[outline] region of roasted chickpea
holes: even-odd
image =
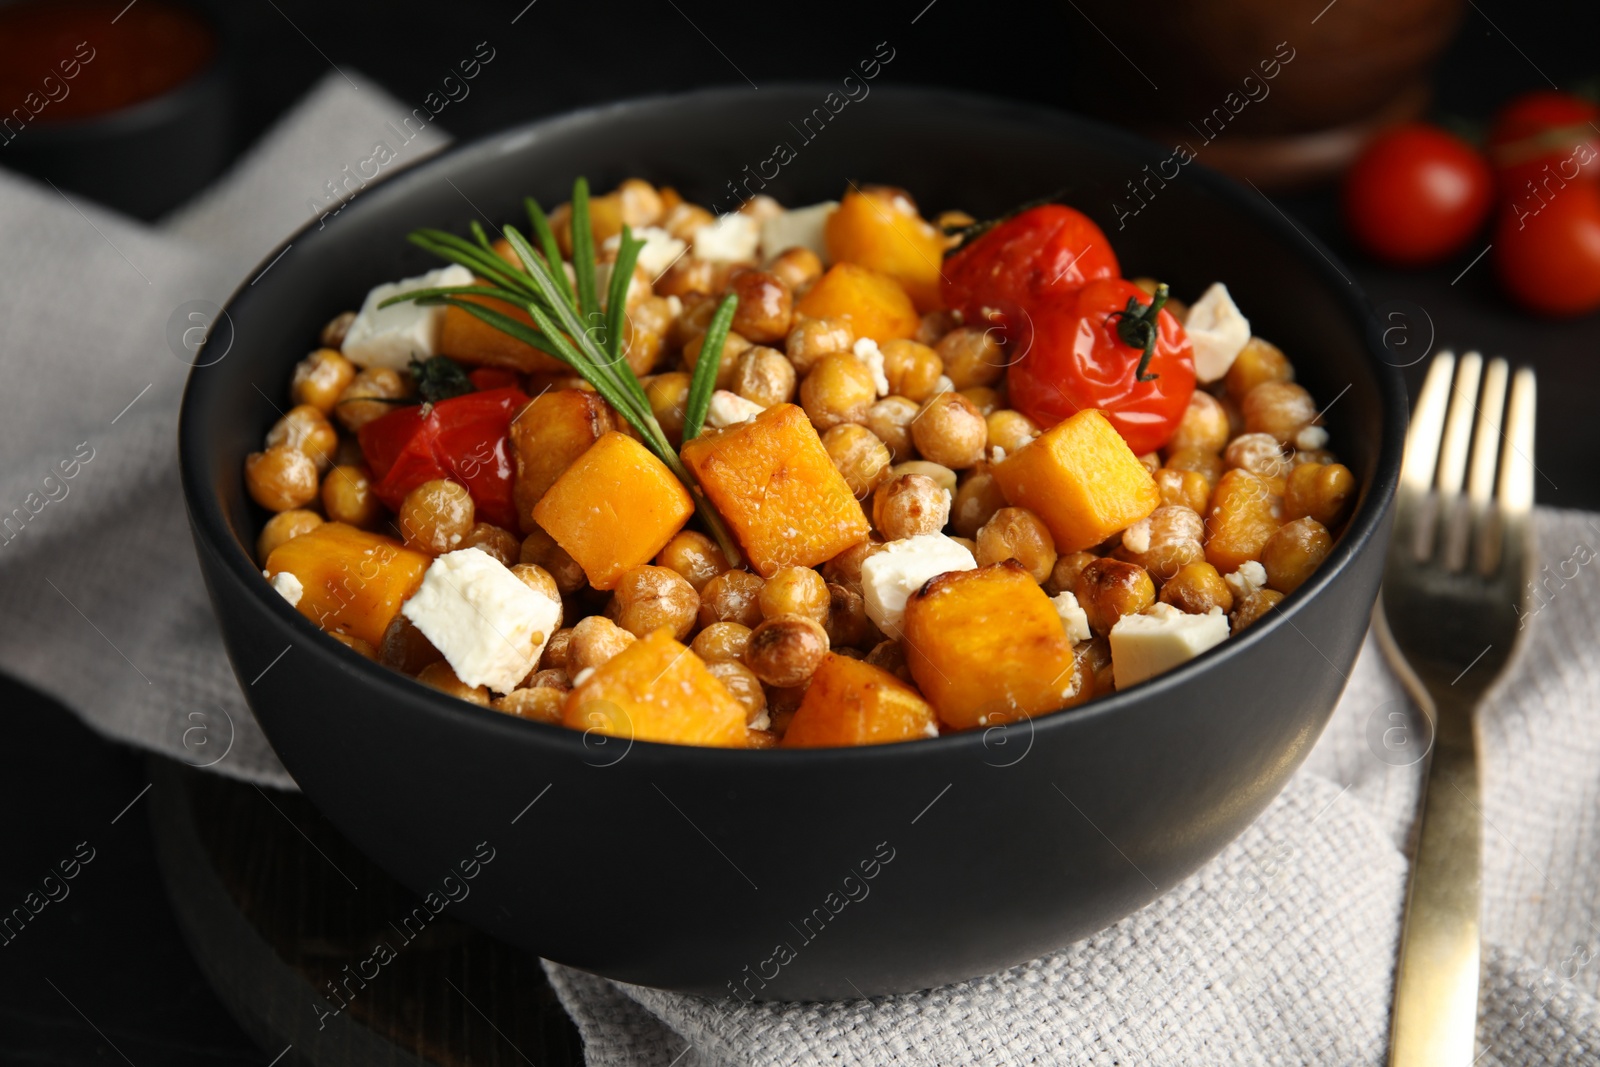
[[[655,563],[659,566],[670,568],[684,578],[698,595],[712,578],[728,569],[728,563],[722,551],[711,538],[696,531],[682,530],[672,538],[656,557]]]
[[[409,392],[408,382],[397,372],[389,368],[375,367],[365,369],[356,374],[338,396],[333,409],[334,416],[347,430],[353,433],[369,422],[376,420],[393,409],[393,405],[384,401],[404,398]]]
[[[339,443],[338,433],[318,408],[308,404],[301,404],[292,408],[271,427],[265,438],[265,446],[269,448],[281,445],[297,448],[313,459],[319,472],[326,471],[331,464]]]
[[[562,596],[570,595],[587,587],[587,578],[580,565],[542,529],[535,526],[524,538],[518,556],[519,563],[538,565],[553,577]]]
[[[979,529],[976,539],[976,558],[980,567],[1013,559],[1020,563],[1036,581],[1042,583],[1050,577],[1057,558],[1054,540],[1048,529],[1037,515],[1025,508],[1005,507],[1000,509]]]
[[[1264,433],[1247,433],[1239,436],[1229,443],[1223,457],[1228,466],[1246,470],[1266,480],[1275,492],[1283,492],[1285,480],[1293,466],[1285,455],[1279,442],[1271,435]]]
[[[566,671],[569,658],[572,628],[564,627],[555,631],[546,643],[539,664],[540,669]]]
[[[1267,381],[1292,381],[1295,377],[1292,365],[1280,349],[1258,337],[1252,337],[1235,359],[1225,378],[1227,395],[1237,402],[1241,402],[1258,385]]]
[[[503,565],[510,567],[518,561],[520,554],[520,539],[506,529],[489,523],[477,522],[472,526],[463,539],[459,547],[464,548],[475,547],[487,553]]]
[[[822,566],[822,574],[828,583],[842,585],[852,590],[859,592],[861,588],[861,570],[865,560],[884,548],[881,543],[863,541],[855,544],[839,553]]]
[[[673,236],[692,243],[695,231],[704,226],[713,224],[717,219],[713,214],[701,206],[686,202],[680,202],[665,209],[657,224],[660,228],[665,229]]]
[[[942,309],[923,314],[920,318],[919,326],[914,339],[921,344],[934,346],[946,335],[960,324],[955,313],[949,310]]]
[[[991,451],[997,448],[1006,454],[1015,453],[1036,438],[1041,431],[1037,423],[1023,413],[1010,409],[1000,409],[986,416],[987,446]]]
[[[1208,485],[1208,494],[1220,479],[1227,468],[1222,455],[1194,448],[1184,448],[1171,451],[1167,456],[1165,467],[1169,469],[1194,472],[1204,476]]]
[[[1189,614],[1208,614],[1214,607],[1226,613],[1233,608],[1233,595],[1223,577],[1212,564],[1202,560],[1189,563],[1180,568],[1175,575],[1163,584],[1159,600]]]
[[[276,512],[302,508],[318,497],[318,473],[314,461],[299,449],[286,445],[279,445],[263,451],[249,454],[245,461],[245,480],[250,496],[264,508]]]
[[[868,409],[864,424],[886,445],[894,462],[902,462],[910,459],[915,453],[910,427],[920,410],[917,404],[905,397],[892,395],[879,400]]]
[[[767,619],[790,614],[803,616],[824,623],[829,615],[830,598],[826,583],[818,571],[806,566],[789,566],[780,568],[766,581],[758,596],[758,604],[763,617]]]
[[[899,477],[908,474],[920,474],[930,478],[954,497],[958,484],[958,477],[955,471],[943,465],[925,460],[911,460],[898,463],[891,469],[892,476]]]
[[[751,628],[737,622],[716,622],[702,629],[695,637],[691,645],[692,651],[704,661],[710,663],[726,660],[741,660],[748,643]]]
[[[731,384],[732,391],[744,398],[765,407],[789,401],[794,396],[797,377],[793,366],[784,354],[773,348],[757,345],[743,352],[737,360]]]
[[[834,464],[858,499],[863,499],[888,478],[892,460],[888,447],[866,427],[855,423],[844,423],[830,428],[822,434],[822,442]]]
[[[1291,443],[1301,431],[1312,424],[1318,414],[1315,402],[1303,387],[1293,382],[1269,381],[1256,386],[1241,401],[1247,434],[1265,433],[1273,437],[1281,444]]]
[[[708,296],[716,289],[716,264],[699,258],[690,253],[681,256],[669,265],[653,282],[653,289],[657,294],[686,300],[693,296]]]
[[[867,615],[862,594],[843,585],[830,583],[827,587],[829,598],[828,612],[824,624],[832,650],[839,652],[868,648],[882,639],[882,634]]]
[[[915,684],[907,663],[903,646],[900,641],[893,639],[885,639],[874,646],[867,654],[865,662],[891,673],[909,684]]]
[[[743,270],[733,276],[730,289],[739,300],[731,329],[751,342],[763,344],[779,340],[785,337],[790,329],[792,317],[792,294],[789,286],[773,273],[756,270]]]
[[[811,319],[798,317],[785,341],[785,352],[799,375],[807,375],[824,356],[851,352],[857,337],[848,319],[838,318]]]
[[[1260,561],[1267,574],[1267,583],[1270,588],[1286,594],[1294,591],[1316,570],[1332,550],[1333,541],[1326,528],[1314,519],[1304,516],[1286,523],[1273,533],[1262,548]]]
[[[443,659],[443,655],[404,613],[397,613],[384,632],[379,647],[379,662],[392,669],[415,677],[424,667]]]
[[[442,479],[436,479],[422,484],[410,491],[402,501],[398,514],[399,528],[407,546],[432,555],[440,555],[459,548],[474,524],[475,510],[470,494],[461,484]]]
[[[321,502],[328,519],[365,529],[374,529],[380,524],[387,510],[375,494],[371,471],[364,465],[336,465],[327,474],[321,488]]]
[[[645,392],[653,413],[669,442],[677,446],[681,441],[691,375],[680,372],[670,372],[654,376],[644,383]]]
[[[997,480],[989,467],[984,466],[966,473],[955,493],[950,520],[956,532],[961,536],[975,538],[979,530],[1007,503]]]
[[[490,705],[490,697],[487,688],[480,686],[469,686],[458,677],[445,660],[441,659],[422,668],[417,676],[417,680],[448,695],[485,707]]]
[[[1123,533],[1119,556],[1140,566],[1157,581],[1165,581],[1175,576],[1182,567],[1204,558],[1205,525],[1200,515],[1186,506],[1165,505],[1156,508],[1152,514],[1128,527]]]
[[[559,588],[553,575],[543,567],[536,564],[514,563],[508,568],[531,590],[555,602],[558,608],[555,628],[561,628],[564,611]]]
[[[876,385],[870,368],[854,355],[830,354],[822,357],[802,380],[799,391],[800,404],[814,425],[821,431],[840,424],[862,422],[877,397]]]
[[[627,569],[620,578],[607,613],[625,630],[637,637],[644,637],[658,629],[667,627],[679,641],[686,638],[694,626],[700,607],[699,596],[689,582],[674,570],[660,566],[642,565]]]
[[[1153,475],[1163,504],[1187,507],[1197,512],[1205,512],[1208,503],[1211,487],[1204,474],[1190,470],[1178,470],[1162,466]]]
[[[666,347],[666,338],[673,319],[673,300],[650,295],[628,309],[624,322],[624,359],[637,377],[647,375],[658,365]]]
[[[338,630],[328,631],[330,637],[367,659],[376,662],[379,654],[372,644],[358,637]]]
[[[633,229],[656,225],[664,212],[664,203],[661,194],[649,183],[639,178],[630,178],[623,181],[617,188],[614,195],[619,199],[622,221]]]
[[[912,340],[892,339],[879,346],[884,362],[884,372],[889,385],[889,393],[920,403],[933,396],[937,389],[940,377],[944,374],[942,358],[930,347]]]
[[[991,386],[1000,380],[1008,364],[1007,354],[998,340],[998,331],[985,330],[976,326],[963,326],[952,330],[939,340],[936,351],[943,363],[943,372],[957,390],[975,386]]]
[[[319,341],[325,349],[340,350],[350,327],[354,323],[358,312],[347,310],[334,317],[325,324],[319,336]]]
[[[716,388],[729,389],[732,383],[738,360],[741,355],[752,347],[751,341],[731,329],[727,334],[724,342],[716,375]],[[705,338],[703,334],[686,344],[683,350],[683,363],[685,370],[692,373],[698,363]]]
[[[1234,609],[1230,614],[1231,632],[1236,635],[1257,621],[1275,607],[1282,601],[1284,594],[1274,589],[1262,588],[1250,592],[1236,601]]]
[[[1356,482],[1350,470],[1341,464],[1324,464],[1309,463],[1293,468],[1288,475],[1284,499],[1284,517],[1291,520],[1308,517],[1327,527],[1334,527],[1344,518],[1356,490]]]
[[[873,524],[887,541],[940,532],[949,521],[952,502],[950,494],[925,474],[907,474],[894,478],[880,486],[874,494],[872,512]]]
[[[574,625],[568,642],[566,670],[576,683],[580,673],[586,669],[600,667],[637,640],[635,635],[604,616],[595,615],[582,618]]]
[[[1181,448],[1193,448],[1214,453],[1220,452],[1227,446],[1230,434],[1228,415],[1219,401],[1206,391],[1196,390],[1191,397],[1187,407],[1166,447],[1169,451]]]
[[[1004,408],[1004,397],[998,390],[985,386],[974,386],[959,390],[961,394],[971,401],[973,405],[986,420],[991,415]]]
[[[1157,470],[1161,468],[1161,459],[1159,453],[1155,452],[1150,452],[1136,456],[1137,460],[1145,467],[1146,471],[1153,476]]]
[[[770,272],[787,285],[792,292],[798,292],[808,287],[821,276],[823,269],[821,261],[815,252],[806,247],[794,247],[785,250],[778,255],[769,266]]]
[[[1052,596],[1073,591],[1084,568],[1099,557],[1085,551],[1079,551],[1058,556],[1050,576],[1043,585],[1046,592]]]
[[[792,687],[776,687],[764,685],[771,731],[780,738],[787,729],[802,701],[810,681],[805,684]]]
[[[356,367],[331,345],[313,352],[295,366],[291,379],[290,396],[296,405],[310,405],[326,415],[332,412],[341,395],[356,377]]]
[[[562,725],[565,699],[565,692],[552,687],[541,686],[519,689],[492,701],[490,705],[494,710],[533,721],[554,725]]]
[[[763,619],[759,603],[759,596],[764,583],[760,577],[746,570],[728,570],[709,580],[701,591],[699,619],[703,627],[722,621],[738,622],[749,627],[757,626]]]
[[[798,686],[810,679],[830,647],[825,629],[815,619],[799,615],[780,615],[765,620],[753,629],[744,656],[744,663],[766,684],[778,687]]]
[[[1103,695],[1115,691],[1114,671],[1109,643],[1106,637],[1095,637],[1075,647],[1080,676],[1093,685],[1089,695]]]
[[[755,673],[743,663],[731,660],[719,660],[707,664],[709,672],[718,679],[735,699],[745,708],[747,725],[754,725],[765,716],[767,702],[762,683]]]
[[[256,548],[258,561],[264,565],[274,548],[323,524],[324,519],[312,511],[301,509],[290,509],[275,514],[265,523],[257,539]]]
[[[987,436],[987,426],[983,416],[971,400],[959,393],[942,393],[928,402],[911,425],[913,441],[920,454],[931,461],[956,470],[972,467],[983,459]]]
[[[1150,576],[1139,565],[1115,559],[1103,558],[1089,563],[1081,572],[1073,591],[1089,622],[1092,631],[1099,636],[1106,636],[1122,617],[1142,612],[1155,602],[1155,588]]]

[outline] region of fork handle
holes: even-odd
[[[1467,1067],[1474,1059],[1479,980],[1480,934],[1481,809],[1475,721],[1470,707],[1452,693],[1435,694],[1435,739],[1424,790],[1416,855],[1411,875],[1396,978],[1389,1064],[1393,1067]]]

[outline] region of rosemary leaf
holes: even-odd
[[[601,323],[595,271],[595,250],[589,208],[589,192],[586,180],[580,177],[575,181],[571,205],[572,249],[572,262],[577,281],[577,294],[579,309],[586,322]]]
[[[731,293],[724,298],[709,323],[686,397],[683,439],[686,443],[698,435],[703,426],[715,387],[716,376],[721,362],[720,357],[737,305],[737,297]]]
[[[625,360],[626,340],[624,333],[624,325],[626,314],[626,300],[638,254],[645,242],[633,240],[630,226],[623,225],[617,259],[613,265],[606,304],[605,337],[605,347],[613,362]]]
[[[536,200],[531,197],[525,197],[525,204],[533,232],[538,240],[546,261],[558,283],[559,288],[568,305],[576,308],[577,304],[575,293],[564,269],[560,267],[562,260],[557,242],[546,215]]]

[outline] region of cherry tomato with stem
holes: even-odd
[[[1502,201],[1513,202],[1533,198],[1574,180],[1600,181],[1600,105],[1572,94],[1551,90],[1539,90],[1520,95],[1503,106],[1495,115],[1486,144],[1486,152],[1495,169]]]
[[[1063,204],[1047,203],[1027,208],[989,226],[946,257],[943,267],[942,293],[946,307],[961,311],[970,323],[986,318],[983,309],[1013,305],[1026,306],[1043,297],[1074,292],[1090,281],[1120,276],[1118,260],[1103,232],[1088,216]]]
[[[1491,210],[1493,179],[1488,163],[1470,144],[1443,129],[1422,123],[1404,124],[1377,136],[1363,151],[1345,176],[1342,193],[1343,211],[1348,230],[1361,247],[1376,258],[1399,266],[1421,266],[1441,261],[1462,249],[1478,230]]]
[[[1501,210],[1493,242],[1496,272],[1504,289],[1514,300],[1533,312],[1553,316],[1576,316],[1600,309],[1600,183],[1576,182],[1554,191],[1547,199],[1537,200],[1537,210],[1524,211],[1521,203],[1507,204]]]

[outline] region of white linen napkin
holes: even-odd
[[[0,349],[10,373],[0,408],[0,668],[57,697],[106,735],[247,780],[292,788],[228,671],[193,558],[176,475],[175,418],[186,366],[166,337],[174,311],[191,300],[221,302],[282,238],[309,218],[330,176],[368,154],[403,106],[369,83],[329,76],[211,192],[157,228],[136,224],[55,189],[0,171]],[[1171,894],[1100,935],[1004,973],[913,995],[823,1004],[743,1006],[628,986],[545,964],[596,1065],[1123,1063],[1178,1064],[1380,1063],[1383,1058],[1396,939],[1420,767],[1383,748],[1383,731],[1413,713],[1369,640],[1327,734],[1282,796],[1241,839]],[[1479,1032],[1483,1064],[1593,1064],[1600,1055],[1600,927],[1595,924],[1600,864],[1600,582],[1573,549],[1600,545],[1600,522],[1586,514],[1541,511],[1541,547],[1557,578],[1544,584],[1546,604],[1529,622],[1528,648],[1485,708],[1485,974]],[[433,128],[400,150],[400,164],[412,163],[447,141]]]

